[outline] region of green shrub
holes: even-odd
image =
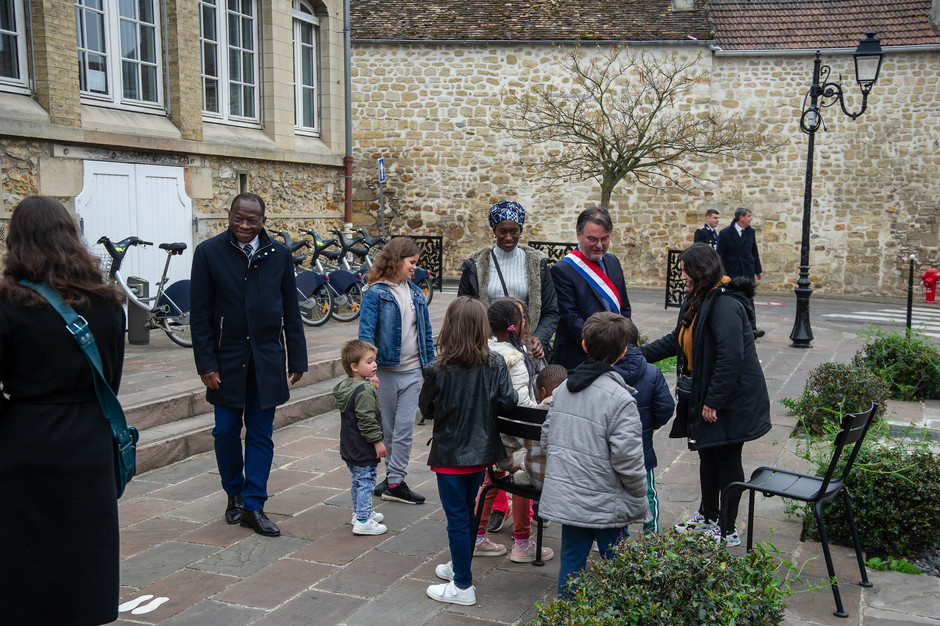
[[[664,373],[675,373],[677,365],[677,357],[669,357],[659,361],[653,364],[662,372]]]
[[[866,553],[878,555],[909,556],[936,545],[940,534],[940,459],[923,439],[919,439],[912,429],[903,438],[892,436],[885,426],[873,426],[861,448],[846,483],[850,494],[860,538]],[[834,543],[847,546],[853,545],[841,496],[824,506],[823,517],[829,540]],[[817,444],[810,456],[817,466],[817,472],[822,475],[831,457],[831,438],[823,444]],[[810,507],[804,506],[804,535],[818,537],[815,518]]]
[[[909,401],[940,397],[940,350],[920,333],[912,333],[909,337],[903,333],[872,328],[866,335],[869,339],[860,351],[854,356],[854,363],[867,367],[887,382],[889,396],[894,399]]]
[[[846,483],[850,493],[857,526],[863,546],[867,553],[879,555],[907,556],[936,545],[940,534],[940,457],[932,449],[933,439],[912,426],[896,434],[886,424],[874,424],[863,443]],[[817,474],[822,476],[831,458],[833,440],[838,429],[837,425],[828,425],[822,438],[804,440],[796,451],[797,455],[814,466]],[[853,545],[841,497],[837,497],[823,508],[823,517],[830,542],[848,546]],[[819,537],[812,508],[808,505],[799,504],[793,510],[802,510],[805,536]]]
[[[866,411],[874,401],[880,405],[878,415],[882,413],[887,394],[887,384],[870,370],[863,366],[829,362],[821,364],[810,373],[800,400],[794,401],[789,399],[783,400],[792,415],[797,416],[804,431],[817,437],[827,432],[827,425],[838,424],[846,413],[854,413]]]
[[[923,572],[914,565],[905,559],[896,559],[888,556],[885,560],[878,557],[873,557],[866,562],[866,568],[879,571],[895,571],[919,576]]]
[[[683,535],[665,532],[646,535],[641,539],[622,541],[611,559],[601,559],[580,576],[569,583],[573,596],[568,600],[558,600],[539,608],[539,615],[535,623],[543,626],[606,625],[639,625],[650,626],[684,624],[778,624],[782,622],[785,606],[783,598],[792,594],[788,582],[779,580],[776,573],[781,562],[772,546],[757,545],[753,551],[744,555],[731,554],[719,545],[699,535]]]

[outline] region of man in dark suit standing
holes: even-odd
[[[717,249],[718,237],[717,226],[720,218],[719,211],[715,209],[707,209],[705,219],[705,224],[697,229],[694,234],[693,243],[705,243],[709,245],[714,249]]]
[[[191,332],[197,372],[207,389],[206,400],[214,406],[215,426],[212,432],[222,486],[229,498],[224,517],[229,524],[239,524],[265,536],[279,536],[279,528],[262,511],[267,497],[266,487],[272,463],[274,446],[272,437],[275,408],[289,399],[288,379],[294,385],[308,368],[305,337],[299,309],[291,254],[284,245],[271,239],[265,231],[265,202],[256,194],[242,193],[235,197],[229,212],[229,229],[197,246],[193,259],[191,289]],[[242,450],[241,431],[245,427],[244,455]]]
[[[555,338],[553,362],[572,369],[587,359],[582,347],[582,332],[584,321],[594,313],[602,311],[611,311],[630,317],[631,311],[621,265],[615,256],[608,253],[612,228],[612,222],[607,209],[596,207],[583,210],[576,221],[577,248],[555,264],[550,271],[554,283],[560,316]]]
[[[731,225],[721,230],[718,236],[717,251],[721,259],[725,274],[732,278],[742,276],[760,280],[762,276],[762,269],[756,244],[755,231],[750,226],[752,219],[752,213],[748,208],[740,207],[735,210],[734,219]],[[766,332],[756,327],[756,317],[751,319],[751,323],[755,338],[763,337]]]

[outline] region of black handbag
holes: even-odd
[[[677,377],[675,393],[676,401],[676,415],[673,421],[669,434],[669,438],[684,438],[688,437],[688,422],[692,389],[692,376],[686,373],[685,358],[684,349],[680,343],[677,358],[677,369],[678,373]]]
[[[136,447],[139,437],[139,432],[135,427],[127,425],[123,410],[116,396],[104,377],[100,355],[93,336],[84,318],[80,316],[51,288],[47,284],[21,280],[19,284],[32,289],[44,297],[66,322],[66,327],[78,343],[92,369],[95,392],[105,418],[109,421],[112,431],[114,449],[116,496],[120,498],[126,486],[136,473]]]

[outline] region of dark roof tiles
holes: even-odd
[[[709,14],[716,31],[716,44],[724,50],[855,48],[868,31],[875,31],[883,46],[940,44],[940,34],[927,22],[932,0],[790,0],[776,1],[754,0],[708,0]]]
[[[711,38],[711,28],[704,10],[673,12],[671,0],[581,0],[577,2],[564,2],[560,0],[447,0],[425,1],[403,0],[351,0],[352,38],[357,40],[430,41],[441,40],[488,41],[528,41],[623,40],[638,41],[707,39]],[[698,7],[703,6],[703,0],[697,0]]]

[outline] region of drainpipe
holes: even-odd
[[[351,78],[351,33],[350,0],[344,0],[344,57],[345,69],[344,73],[345,91],[345,146],[344,169],[345,183],[344,212],[345,231],[352,231],[352,183],[353,167],[352,144]]]

